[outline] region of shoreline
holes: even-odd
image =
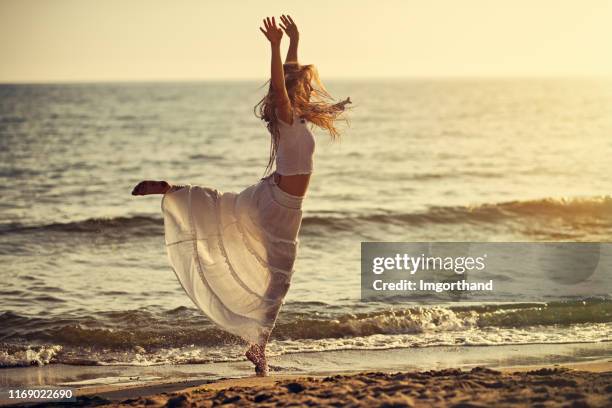
[[[275,392],[278,382],[310,382],[338,376],[349,376],[344,381],[352,382],[351,378],[366,373],[425,373],[435,369],[439,372],[454,371],[465,373],[475,368],[499,371],[504,374],[527,372],[542,368],[551,370],[568,369],[572,372],[590,372],[596,377],[612,371],[612,343],[595,343],[591,344],[553,344],[456,347],[434,347],[418,349],[356,350],[316,353],[288,354],[271,358],[271,376],[263,378],[253,376],[251,365],[247,361],[205,364],[150,366],[146,367],[128,366],[76,366],[54,365],[0,370],[0,383],[4,391],[8,388],[42,388],[41,379],[46,383],[74,389],[79,401],[84,404],[107,403],[144,399],[160,400],[174,394],[199,394],[203,392],[219,392],[227,388],[241,387],[246,399],[252,390],[267,387]],[[7,393],[3,392],[0,398],[0,405],[16,404],[6,399]],[[563,373],[557,372],[556,377],[564,377]],[[7,384],[8,377],[14,385]]]

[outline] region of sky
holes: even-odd
[[[0,0],[0,82],[31,82],[234,79],[261,79],[269,76],[269,44],[258,28],[264,16],[289,13],[300,29],[300,62],[316,64],[323,78],[457,77],[560,76],[612,76],[612,0],[345,0],[323,1],[260,0],[256,1],[161,0]],[[289,44],[284,38],[283,52]]]

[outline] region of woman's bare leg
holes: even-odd
[[[265,349],[266,345],[254,344],[246,351],[245,355],[255,366],[256,375],[261,376],[267,376],[269,370],[265,353]]]
[[[256,375],[261,376],[267,376],[269,370],[265,353],[265,351],[269,335],[263,335],[261,340],[256,344],[252,344],[248,350],[246,351],[245,356],[255,365],[255,369]]]

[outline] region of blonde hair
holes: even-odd
[[[327,131],[334,140],[340,137],[340,133],[334,124],[336,120],[348,121],[341,116],[345,109],[343,104],[333,103],[334,100],[325,88],[321,81],[314,65],[301,65],[297,63],[284,63],[285,84],[292,108],[295,116],[303,118],[318,127]],[[255,115],[266,122],[267,127],[271,135],[270,156],[264,175],[269,174],[275,161],[279,140],[278,119],[276,113],[276,100],[271,81],[268,81],[269,85],[268,93],[258,102],[254,108]]]

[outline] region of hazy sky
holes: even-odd
[[[290,13],[297,22],[301,32],[300,57],[302,63],[315,63],[324,78],[382,77],[612,75],[612,0],[422,0],[416,1],[366,0],[301,1],[113,0],[0,0],[0,82],[25,81],[141,80],[164,79],[262,78],[268,76],[269,46],[258,28],[264,16]]]

